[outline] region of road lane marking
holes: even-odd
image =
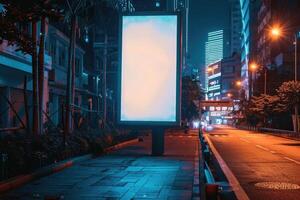
[[[234,192],[238,200],[249,200],[249,198],[248,196],[233,173],[221,156],[217,150],[214,146],[209,137],[205,134],[204,136],[212,151],[220,166],[225,175],[233,189]]]
[[[299,165],[300,165],[300,162],[295,160],[288,157],[284,157],[285,159],[295,163]]]
[[[239,139],[245,142],[250,143],[251,143],[251,142],[245,139],[241,138]]]
[[[269,149],[264,147],[260,145],[257,145],[255,146],[266,151],[269,151]]]

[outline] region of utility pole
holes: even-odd
[[[294,68],[296,69],[294,69],[295,75],[295,80],[297,83],[297,49],[298,41],[297,43],[298,37],[297,32],[295,35],[295,64]]]
[[[77,17],[73,12],[71,19],[71,32],[70,36],[69,53],[68,65],[67,78],[67,82],[66,101],[66,106],[65,125],[64,134],[68,134],[71,132],[72,122],[72,104],[74,101],[75,89],[74,84],[75,86],[75,49],[76,37],[77,21]]]
[[[265,67],[264,70],[264,93],[266,96],[267,92],[267,67]]]
[[[107,79],[106,81],[107,75],[107,50],[108,46],[107,48],[108,42],[108,35],[109,34],[105,33],[104,44],[103,67],[103,118],[104,128],[106,124],[106,118],[107,102],[106,94],[107,86]]]
[[[32,67],[33,87],[33,122],[32,131],[35,137],[37,137],[39,134],[40,129],[39,128],[40,123],[39,120],[39,103],[38,84],[38,72],[37,53],[37,22],[38,21],[34,20],[32,22],[32,39],[33,45],[32,43],[33,48],[32,53]]]
[[[297,43],[298,38],[298,34],[296,31],[295,36],[295,67],[294,65],[295,69],[294,68],[295,76],[295,82],[296,84],[298,80],[297,79],[297,55],[298,57],[297,53],[297,49],[298,41]],[[298,120],[299,116],[298,118],[299,114],[298,111],[299,107],[298,104],[296,104],[294,109],[295,113],[295,130],[297,134],[299,129],[298,125],[299,119]]]

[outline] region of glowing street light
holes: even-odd
[[[282,31],[280,27],[276,26],[275,26],[271,28],[270,33],[272,38],[276,39],[282,35]]]
[[[258,66],[255,62],[254,62],[250,64],[251,78],[251,91],[250,89],[251,93],[251,97],[253,94],[254,88],[253,84],[254,80],[253,81],[254,77],[254,72],[257,70]]]
[[[240,81],[236,81],[236,84],[239,88],[242,84],[242,82]]]
[[[212,72],[213,70],[213,68],[209,67],[207,68],[207,72]]]
[[[250,66],[250,70],[252,71],[256,71],[256,70],[258,67],[256,63],[251,63]]]
[[[231,98],[233,96],[230,92],[229,94],[228,92],[227,97]]]
[[[299,35],[300,35],[299,32],[296,32],[294,35],[294,39],[293,43],[295,47],[295,58],[294,69],[295,75],[294,73],[295,77],[294,80],[297,81],[297,43]],[[282,27],[281,29],[278,25],[274,25],[270,30],[270,34],[272,38],[277,39],[283,35]]]

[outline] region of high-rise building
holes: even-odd
[[[239,89],[236,83],[239,79],[240,81],[241,69],[240,60],[240,56],[238,53],[234,53],[232,56],[224,58],[221,61],[221,80],[220,84],[221,86],[221,98],[224,99],[238,99],[239,97],[239,92],[238,94]]]
[[[206,66],[219,60],[223,58],[223,42],[224,44],[223,37],[223,30],[217,30],[219,31],[209,32],[208,35],[208,40],[205,44],[205,64]]]
[[[294,48],[293,42],[295,33],[300,30],[300,15],[299,13],[300,1],[290,0],[280,1],[282,0],[263,0],[258,10],[257,20],[258,24],[257,29],[257,44],[256,42],[257,55],[254,61],[266,69],[266,75],[267,79],[266,92],[268,94],[273,94],[276,92],[273,88],[279,87],[283,81],[294,80]],[[263,83],[259,82],[264,80],[264,74],[257,73],[257,81],[254,81],[254,93],[257,95],[264,92],[264,87],[262,87]],[[276,27],[283,30],[284,38],[272,39],[270,32],[270,27]],[[268,79],[271,75],[273,80]]]
[[[222,59],[224,55],[224,41],[223,36],[224,32],[223,30],[219,30],[217,31],[209,32],[208,35],[208,39],[206,43],[205,44],[205,65],[206,69],[209,65],[218,61]],[[207,70],[206,70],[206,74],[205,81],[206,91],[208,88],[208,77]]]
[[[207,66],[207,88],[207,99],[210,100],[220,100],[221,98],[221,62],[219,59],[219,61],[212,63],[211,64]]]
[[[250,94],[250,90],[249,87],[250,85],[249,80],[250,82],[249,75],[249,67],[250,61],[256,53],[255,46],[256,41],[255,40],[255,34],[257,18],[257,5],[261,2],[257,0],[240,0],[241,13],[242,19],[242,36],[241,63],[241,69],[242,89],[245,93],[245,97],[248,99]]]
[[[239,0],[230,0],[230,42],[230,52],[231,56],[233,53],[240,53],[241,51],[241,38],[242,24],[242,20],[240,4]]]

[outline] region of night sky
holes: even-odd
[[[205,43],[207,39],[207,33],[211,31],[222,29],[229,29],[229,20],[230,13],[228,0],[190,0],[189,21],[189,50],[190,60],[191,64],[201,67],[203,67],[205,62]]]

